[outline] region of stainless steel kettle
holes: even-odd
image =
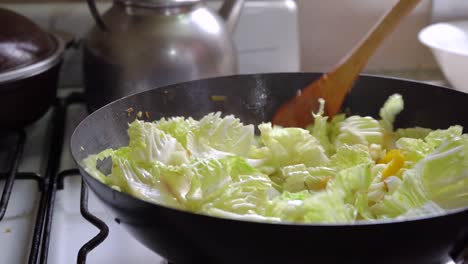
[[[87,0],[91,12],[97,24],[90,31],[84,41],[83,74],[88,108],[92,111],[112,101],[127,95],[149,89],[169,84],[216,76],[236,74],[238,70],[236,52],[231,35],[239,17],[244,0],[225,0],[219,11],[219,15],[210,10],[202,0],[114,0],[113,4],[109,10],[101,17],[98,12],[94,0]]]

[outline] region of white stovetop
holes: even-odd
[[[83,218],[80,213],[80,202],[81,180],[81,176],[71,176],[64,179],[64,189],[57,192],[53,221],[53,226],[51,237],[48,263],[52,264],[75,263],[78,252],[81,247],[94,236],[98,233],[97,229]],[[119,264],[134,263],[157,264],[163,263],[163,259],[153,252],[146,248],[127,233],[121,226],[117,224],[94,194],[89,189],[89,208],[91,212],[106,223],[109,227],[109,235],[103,243],[96,248],[88,255],[87,262],[91,264],[98,263],[108,263]],[[75,127],[84,116],[86,116],[84,105],[76,105],[69,108],[68,121],[66,132],[66,140],[61,163],[61,170],[76,168],[69,151],[69,139]]]
[[[80,214],[79,209],[81,178],[76,176],[65,179],[65,189],[57,193],[49,253],[49,264],[76,263],[76,259],[79,249],[97,233],[97,229],[85,220]],[[104,242],[92,251],[87,258],[87,263],[106,263],[121,264],[134,263],[157,264],[164,263],[162,258],[145,247],[133,238],[120,226],[114,221],[94,195],[90,191],[89,204],[91,212],[106,223],[109,227],[109,235]]]
[[[2,263],[14,264],[17,263],[25,263],[28,257],[30,248],[30,241],[32,236],[35,223],[35,218],[40,197],[38,183],[33,180],[15,180],[6,213],[2,221],[0,221],[0,254]],[[47,113],[41,120],[41,124],[32,125],[28,129],[22,161],[19,167],[19,172],[37,172],[44,173],[42,165],[45,158],[43,154],[45,153],[47,141],[43,140],[37,140],[45,138],[48,135],[50,127],[42,125],[50,119],[50,113]],[[3,191],[4,181],[0,179],[0,190]]]

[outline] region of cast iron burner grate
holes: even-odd
[[[66,170],[59,172],[60,160],[63,148],[67,112],[69,107],[74,104],[84,104],[82,93],[73,93],[63,99],[59,99],[55,106],[53,122],[54,127],[53,131],[51,144],[52,148],[45,176],[46,182],[39,209],[40,215],[38,216],[34,232],[33,242],[39,241],[31,250],[29,264],[43,264],[47,263],[48,253],[55,200],[57,190],[63,188],[63,181],[65,177],[72,176],[79,176],[79,169],[74,169]],[[86,257],[88,253],[105,240],[108,234],[108,226],[98,218],[90,213],[88,209],[88,190],[86,184],[82,180],[81,188],[80,207],[80,211],[83,217],[89,222],[98,228],[100,232],[80,249],[78,254],[77,263],[82,264],[86,263]]]
[[[80,200],[81,202],[80,207],[80,211],[83,217],[91,223],[100,230],[98,234],[90,240],[79,250],[77,262],[79,264],[86,264],[86,257],[88,253],[104,241],[108,235],[109,231],[108,226],[101,220],[95,216],[91,214],[88,210],[88,190],[86,184],[82,178],[81,187],[81,193]]]
[[[42,190],[42,179],[38,172],[18,172],[18,168],[22,157],[26,136],[25,132],[22,130],[4,130],[0,132],[0,180],[4,180],[4,185],[0,199],[0,221],[4,218],[15,180],[36,180],[39,185],[39,189]]]
[[[0,133],[0,137],[2,140],[0,143],[0,165],[1,179],[5,178],[5,182],[0,201],[0,221],[2,220],[6,212],[7,207],[12,190],[17,171],[21,157],[24,147],[25,135],[24,131],[19,131],[15,133],[11,133],[4,131]]]
[[[36,218],[36,222],[34,228],[31,248],[28,263],[30,264],[47,263],[48,252],[52,225],[52,219],[58,179],[60,178],[61,173],[58,173],[58,169],[60,165],[60,161],[64,143],[65,121],[68,106],[78,100],[80,96],[73,94],[63,99],[62,97],[57,99],[52,110],[52,118],[50,122],[52,126],[52,132],[50,135],[50,147],[45,172],[43,179],[44,181],[42,194],[40,199],[38,212]]]
[[[26,132],[23,130],[0,130],[0,180],[4,180],[4,185],[0,200],[0,221],[2,221],[5,215],[13,188],[14,184],[16,180],[33,180],[38,183],[39,191],[44,196],[46,178],[42,177],[41,176],[40,172],[19,172],[18,169],[21,161],[26,139]],[[41,226],[43,225],[42,210],[39,208],[36,220],[36,225]],[[31,245],[31,251],[40,246],[40,240],[33,238]],[[28,263],[34,263],[32,258],[30,258]],[[41,197],[41,204],[43,207],[44,203]]]
[[[80,206],[80,212],[82,216],[99,230],[99,232],[96,236],[92,238],[79,249],[77,260],[77,264],[85,264],[88,253],[90,252],[99,245],[107,238],[109,231],[108,226],[100,219],[94,215],[89,212],[88,207],[88,188],[86,184],[82,178],[81,183]],[[63,181],[65,177],[72,176],[80,176],[78,168],[64,171],[59,174],[59,187],[63,189]]]
[[[39,190],[41,194],[35,222],[28,261],[29,264],[43,264],[47,263],[48,253],[52,223],[54,205],[57,190],[63,187],[63,178],[72,175],[79,175],[78,169],[67,170],[59,172],[60,162],[64,141],[66,118],[68,107],[74,104],[83,103],[82,94],[78,93],[74,93],[64,98],[58,98],[51,109],[52,113],[52,120],[49,122],[52,127],[52,132],[49,137],[50,147],[46,156],[45,172],[43,176],[40,172],[19,172],[18,169],[21,162],[23,152],[26,139],[26,132],[23,130],[0,130],[0,180],[4,181],[4,187],[1,194],[0,201],[0,222],[5,215],[15,180],[34,180],[38,182]],[[87,254],[107,238],[108,230],[107,225],[88,211],[88,190],[84,182],[82,182],[81,196],[80,201],[80,209],[82,216],[100,230],[99,234],[93,238],[82,247],[78,254],[78,263],[86,263],[86,258]]]

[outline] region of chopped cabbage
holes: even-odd
[[[137,120],[128,125],[129,145],[115,149],[108,149],[84,159],[81,164],[89,174],[118,191],[123,192],[152,203],[218,217],[260,222],[353,223],[359,221],[377,221],[381,219],[403,219],[443,213],[451,209],[468,206],[468,135],[464,134],[461,126],[455,125],[445,129],[433,130],[421,127],[394,129],[394,122],[404,106],[403,98],[397,94],[388,97],[380,112],[380,120],[367,116],[347,116],[340,114],[330,120],[323,112],[325,102],[320,99],[320,110],[314,116],[315,122],[306,129],[296,128],[285,128],[266,123],[258,125],[259,135],[254,134],[254,125],[245,125],[233,115],[224,116],[220,113],[211,113],[198,120],[182,117],[163,118],[153,122]]]

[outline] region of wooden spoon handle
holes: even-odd
[[[361,41],[338,63],[333,70],[320,79],[314,87],[309,89],[311,93],[316,93],[312,96],[320,96],[327,101],[325,109],[328,115],[333,116],[338,112],[343,101],[346,95],[352,87],[359,74],[365,66],[370,58],[380,46],[387,36],[390,35],[397,26],[408,13],[410,13],[421,0],[399,0],[399,2],[380,19],[371,29]]]
[[[313,119],[310,113],[317,110],[319,104],[317,99],[322,98],[326,101],[325,108],[325,114],[329,116],[334,116],[340,109],[345,97],[353,85],[359,74],[368,61],[384,40],[397,26],[402,19],[415,8],[415,6],[422,0],[399,0],[399,2],[388,12],[382,17],[363,39],[351,52],[346,55],[334,69],[306,87],[301,91],[292,99],[281,105],[274,115],[272,120],[273,124],[284,126],[293,126],[304,127],[312,123]]]
[[[397,26],[406,15],[412,11],[421,0],[400,0],[397,4],[382,17],[373,27],[355,48],[346,56],[340,61],[334,71],[346,71],[348,76],[357,76],[365,66],[370,58],[381,45],[385,38],[392,33]]]

